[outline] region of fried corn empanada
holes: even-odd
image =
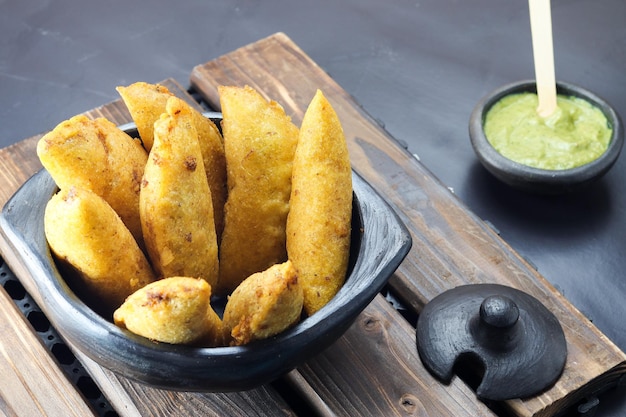
[[[294,160],[289,214],[287,222],[287,246],[288,256],[296,268],[304,293],[304,308],[306,313],[310,315],[317,311],[330,300],[344,283],[349,259],[351,231],[352,199],[352,185],[351,168],[347,146],[342,127],[334,110],[319,89],[305,113],[300,130],[299,140]]]
[[[223,230],[224,206],[226,199],[226,171],[223,140],[218,128],[211,120],[204,117],[201,112],[189,106],[193,116],[193,123],[197,132],[208,182],[211,192],[216,230],[219,239]],[[148,151],[152,148],[154,140],[154,124],[166,110],[167,100],[174,95],[164,86],[142,82],[138,82],[125,87],[116,87],[128,108],[134,120],[145,147]]]
[[[92,120],[83,115],[79,115],[61,123],[40,139],[37,145],[37,153],[41,162],[61,189],[75,186],[90,190],[102,197],[118,214],[141,246],[143,241],[139,213],[139,198],[140,184],[147,158],[147,154],[138,141],[134,140],[111,122],[103,118]]]
[[[243,345],[255,340],[265,339],[281,332],[298,322],[301,316],[303,301],[302,290],[295,270],[290,260],[285,263],[274,265],[266,270],[252,275],[243,281],[230,296],[225,308],[223,321],[226,328],[231,330],[234,345]]]
[[[128,230],[114,210],[100,197],[91,191],[75,187],[62,189],[50,199],[45,209],[44,220],[45,235],[52,251],[59,260],[72,266],[77,273],[77,288],[82,288],[96,310],[110,313],[122,303],[127,296],[154,280],[155,276],[145,256]]]
[[[156,341],[174,344],[198,344],[208,340],[222,340],[222,322],[210,306],[211,287],[205,280],[186,277],[170,277],[155,282],[146,286],[130,295],[126,300],[113,314],[115,324],[143,337]]]
[[[243,279],[256,272],[263,271],[271,265],[286,261],[285,228],[291,185],[292,162],[298,138],[298,128],[293,124],[280,105],[273,101],[268,102],[260,94],[250,87],[243,88],[221,86],[219,90],[223,118],[222,125],[227,165],[228,196],[225,208],[225,225],[220,248],[220,268],[219,289],[230,293]]]
[[[224,207],[227,196],[227,178],[226,163],[223,139],[216,125],[209,119],[203,116],[201,113],[189,106],[197,132],[207,179],[211,194],[216,233],[218,238],[219,243],[224,226]]]
[[[136,124],[139,135],[143,143],[144,148],[149,152],[153,146],[154,138],[154,122],[158,120],[160,116],[165,110],[167,99],[173,95],[166,86],[141,82],[137,82],[127,86],[118,86],[116,89],[127,107],[133,120]]]
[[[141,187],[140,200],[140,211],[145,243],[154,268],[161,277],[184,276],[203,278],[212,286],[216,284],[218,276],[218,249],[210,191],[204,170],[203,161],[195,127],[192,122],[193,117],[189,107],[176,97],[169,97],[166,108],[167,112],[155,123],[153,147],[150,152]]]

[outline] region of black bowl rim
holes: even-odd
[[[293,369],[310,357],[320,352],[341,336],[382,288],[410,250],[412,240],[406,227],[392,208],[366,181],[353,171],[353,191],[361,222],[359,252],[355,263],[344,285],[333,299],[314,315],[305,319],[294,327],[273,338],[246,346],[236,347],[198,348],[155,343],[121,329],[97,314],[72,292],[56,268],[45,238],[43,227],[43,213],[47,202],[58,188],[45,168],[32,176],[6,204],[0,216],[0,229],[35,285],[36,294],[32,294],[52,324],[69,343],[95,362],[122,376],[157,387],[175,390],[223,392],[250,389],[268,382]]]
[[[536,82],[532,80],[523,80],[504,85],[485,95],[475,106],[470,116],[469,131],[471,144],[479,160],[485,168],[500,180],[512,186],[530,191],[545,193],[559,193],[577,190],[601,177],[613,166],[620,154],[624,141],[624,130],[621,118],[607,101],[592,92],[574,84],[556,81],[557,94],[582,98],[594,105],[602,111],[613,128],[611,140],[605,153],[593,161],[578,167],[562,170],[550,170],[531,167],[511,160],[503,156],[492,146],[484,135],[483,126],[486,114],[493,104],[505,96],[512,94],[526,92],[536,92]]]

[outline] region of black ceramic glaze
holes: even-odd
[[[457,360],[477,361],[484,370],[481,382],[476,391],[479,398],[499,401],[516,398],[526,398],[541,392],[556,382],[566,364],[567,348],[564,333],[556,317],[535,298],[519,290],[498,284],[474,284],[460,286],[440,294],[426,305],[419,317],[416,332],[418,353],[426,368],[435,376],[446,383],[451,381]]]
[[[42,170],[26,182],[4,207],[0,220],[0,232],[4,234],[28,275],[25,285],[55,327],[66,340],[95,362],[123,376],[151,385],[174,390],[223,391],[246,390],[268,382],[289,371],[324,349],[341,336],[381,289],[411,248],[411,238],[406,228],[392,209],[361,177],[353,173],[354,196],[350,268],[346,282],[334,298],[324,307],[292,328],[272,338],[238,347],[198,348],[153,342],[119,328],[93,311],[68,286],[55,265],[47,244],[43,227],[43,215],[46,204],[57,188],[47,171]]]
[[[530,167],[506,158],[493,148],[484,134],[483,126],[486,115],[490,108],[498,101],[507,95],[525,92],[537,93],[535,81],[528,80],[509,84],[501,87],[488,94],[477,103],[470,117],[469,128],[469,133],[472,146],[480,162],[490,173],[503,182],[518,189],[543,194],[557,194],[576,191],[599,179],[613,166],[621,151],[624,140],[623,124],[620,117],[606,101],[589,91],[569,83],[557,82],[557,94],[576,97],[584,99],[602,111],[613,129],[613,133],[608,148],[604,154],[594,161],[579,167],[563,170],[549,170]]]

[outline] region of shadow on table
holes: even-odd
[[[608,416],[623,416],[624,411],[626,408],[626,382],[621,384],[622,385],[608,391],[600,396],[600,402],[598,406],[598,413],[597,417]]]
[[[504,224],[516,223],[525,228],[529,228],[528,232],[543,235],[565,235],[568,239],[587,238],[589,234],[605,228],[613,208],[610,191],[602,179],[575,193],[556,195],[538,195],[515,189],[499,181],[486,170],[477,161],[469,170],[464,190],[467,195],[462,196],[469,206],[480,216],[488,220],[498,220]]]

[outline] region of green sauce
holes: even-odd
[[[528,166],[551,170],[560,170],[578,167],[596,159],[606,151],[612,135],[612,129],[602,111],[585,100],[575,97],[557,96],[557,110],[550,116],[543,118],[537,114],[538,98],[535,93],[522,93],[506,96],[493,105],[487,114],[484,123],[484,131],[488,140],[497,151],[507,158]]]

